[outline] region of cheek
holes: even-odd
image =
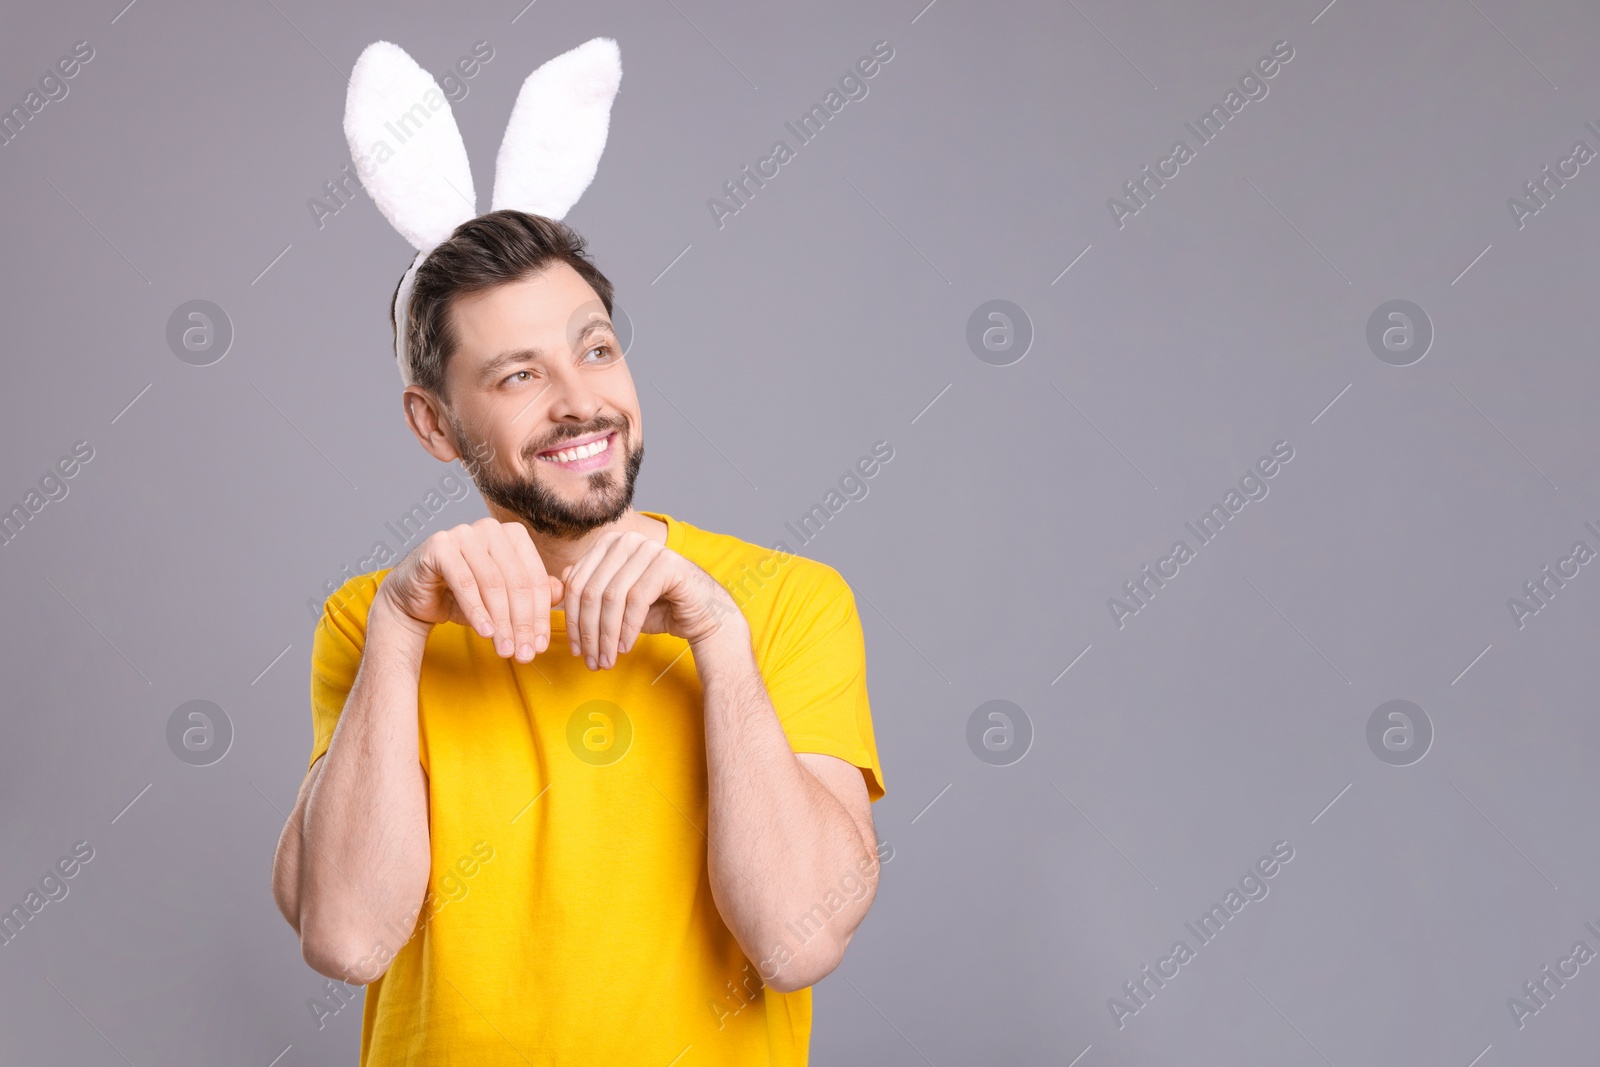
[[[637,389],[624,359],[610,368],[601,395],[606,408],[625,417],[637,432],[641,425],[641,413]]]
[[[605,413],[614,417],[619,417],[627,424],[623,431],[629,452],[640,448],[643,437],[643,428],[642,413],[637,400],[630,390],[619,389],[609,393],[604,397],[603,409]]]
[[[516,449],[507,447],[509,443],[501,434],[473,438],[472,447],[475,453],[474,459],[481,465],[493,470],[502,470],[516,462]]]
[[[493,469],[504,470],[520,469],[532,460],[531,450],[541,444],[548,436],[551,428],[544,415],[544,406],[535,396],[535,390],[511,396],[494,404],[478,414],[478,430],[473,439],[485,462]]]

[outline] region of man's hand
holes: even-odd
[[[558,602],[564,611],[571,653],[583,656],[590,670],[613,667],[619,652],[630,652],[639,633],[668,633],[697,646],[726,627],[748,626],[728,591],[701,568],[663,544],[637,532],[605,533],[578,561],[564,570],[559,584],[565,589]]]
[[[488,517],[433,533],[389,572],[378,591],[402,622],[414,625],[424,637],[436,624],[448,621],[471,626],[481,637],[493,636],[497,654],[527,663],[549,646],[551,604],[562,598],[562,583],[548,574],[525,526]]]

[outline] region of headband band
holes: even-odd
[[[394,351],[403,384],[407,386],[414,384],[408,346],[409,336],[409,302],[417,270],[428,255],[428,251],[419,251],[403,276],[396,295],[394,309],[395,340]]]

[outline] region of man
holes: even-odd
[[[409,334],[405,419],[427,452],[445,463],[462,457],[492,515],[433,534],[391,568],[352,578],[328,600],[314,635],[311,688],[314,734],[310,766],[274,857],[273,894],[314,970],[366,988],[361,1064],[802,1065],[808,1060],[812,985],[834,969],[876,894],[879,855],[869,804],[884,794],[867,699],[863,636],[851,590],[834,568],[631,506],[644,446],[638,396],[611,325],[612,287],[563,223],[505,209],[468,220],[422,262],[398,321]]]

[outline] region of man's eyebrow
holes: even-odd
[[[516,364],[544,359],[544,350],[534,347],[507,350],[490,359],[481,369],[478,377],[480,384],[487,384],[509,367]],[[600,330],[611,331],[613,326],[607,319],[592,319],[579,333],[576,342],[581,343],[592,334]]]

